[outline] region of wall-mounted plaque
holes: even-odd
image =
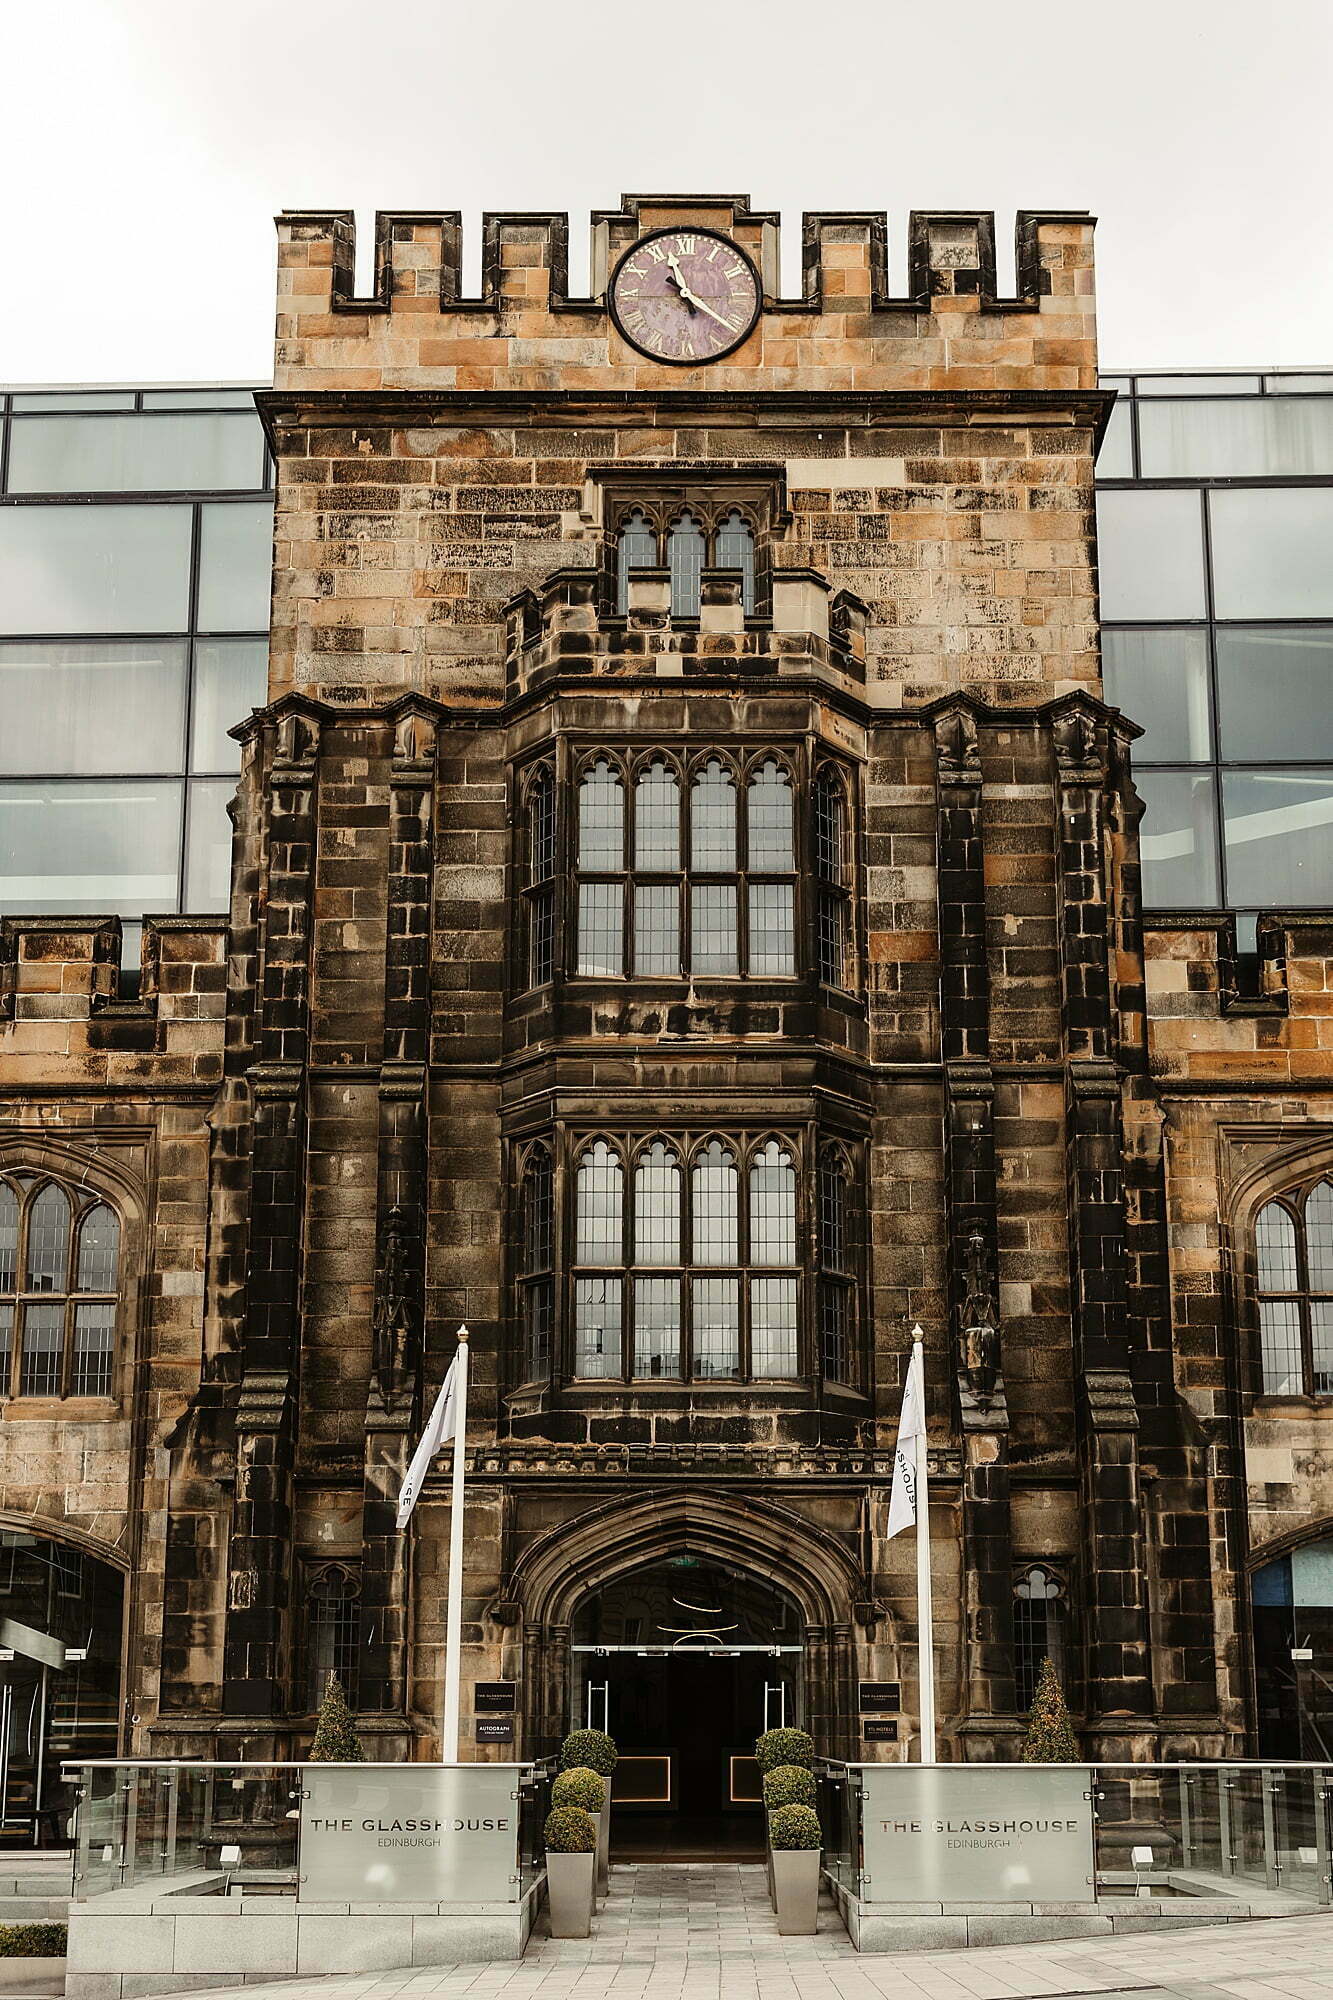
[[[513,1714],[516,1706],[516,1684],[510,1680],[484,1683],[473,1683],[473,1705],[475,1713],[500,1714]]]
[[[897,1683],[863,1682],[859,1683],[858,1707],[861,1712],[893,1712],[901,1709],[901,1686]]]
[[[897,1742],[898,1726],[896,1719],[868,1719],[863,1722],[861,1734],[864,1740],[870,1742]]]
[[[1090,1902],[1095,1901],[1091,1767],[993,1764],[927,1765],[872,1763],[861,1766],[864,1875],[872,1899],[913,1901]]]
[[[511,1902],[517,1898],[518,1829],[515,1767],[509,1763],[475,1763],[453,1766],[303,1765],[298,1867],[302,1894],[316,1901],[423,1901],[463,1905]]]
[[[512,1717],[478,1717],[475,1721],[475,1737],[478,1742],[512,1742],[514,1737],[514,1725]]]

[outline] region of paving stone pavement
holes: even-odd
[[[1256,1921],[1135,1935],[926,1953],[857,1954],[831,1902],[824,1900],[815,1938],[784,1939],[777,1936],[761,1867],[730,1864],[645,1865],[612,1868],[611,1889],[588,1940],[552,1940],[541,1923],[522,1961],[410,1969],[246,1985],[235,2000],[432,2000],[560,2000],[577,1989],[579,1999],[710,2000],[1072,2000],[1072,1996],[1152,1995],[1155,2000],[1333,2000],[1333,1915]]]

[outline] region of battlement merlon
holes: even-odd
[[[909,296],[888,296],[888,217],[875,211],[804,215],[802,296],[778,296],[780,236],[776,215],[752,212],[744,196],[624,196],[620,210],[592,214],[591,298],[568,296],[568,216],[556,213],[485,214],[480,296],[463,296],[461,219],[457,212],[388,211],[377,214],[374,289],[369,297],[354,296],[355,220],[349,211],[289,211],[278,217],[279,257],[275,386],[280,389],[626,390],[654,389],[1082,390],[1097,386],[1092,217],[1084,212],[1018,214],[1016,229],[1018,297],[997,297],[993,215],[988,212],[913,212],[909,222]],[[605,309],[604,292],[617,260],[644,232],[677,223],[727,232],[750,253],[763,279],[764,305],[755,333],[723,361],[693,368],[653,361],[626,343]]]

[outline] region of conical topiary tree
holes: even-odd
[[[307,1761],[365,1762],[365,1753],[348,1706],[343,1688],[336,1674],[330,1673],[318,1715],[316,1728]]]
[[[1042,1663],[1037,1687],[1030,1713],[1028,1731],[1022,1752],[1022,1761],[1037,1763],[1079,1762],[1080,1754],[1058,1675],[1050,1657],[1045,1657]]]

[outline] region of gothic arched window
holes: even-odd
[[[1260,1331],[1260,1375],[1264,1394],[1322,1396],[1333,1394],[1333,1185],[1321,1179],[1306,1191],[1270,1201],[1260,1209],[1255,1221],[1255,1253]]]
[[[795,859],[793,795],[790,779],[776,759],[769,758],[752,773],[747,789],[747,865],[748,969],[751,976],[792,976],[795,972]]]
[[[850,904],[846,799],[841,779],[826,765],[816,775],[813,799],[813,835],[815,890],[816,959],[821,984],[840,989],[848,987],[848,952],[850,925]]]
[[[617,610],[622,615],[628,611],[630,578],[633,571],[656,568],[658,564],[658,540],[656,531],[641,509],[635,509],[621,525],[617,539]]]
[[[550,1373],[554,1316],[554,1193],[551,1155],[544,1146],[535,1146],[528,1155],[523,1172],[521,1212],[522,1240],[518,1250],[522,1275],[523,1375],[525,1380],[541,1379]]]
[[[551,981],[554,967],[554,923],[557,856],[556,790],[554,774],[549,765],[540,765],[531,778],[527,794],[527,984],[535,988]]]
[[[853,1380],[853,1326],[854,1286],[850,1240],[850,1185],[846,1159],[838,1147],[826,1147],[820,1157],[818,1181],[818,1301],[820,1362],[824,1380],[849,1386]]]
[[[22,1172],[0,1180],[0,1396],[36,1398],[108,1398],[113,1391],[120,1226],[113,1209],[95,1197]]]
[[[742,573],[742,607],[747,615],[753,613],[755,598],[755,544],[753,530],[738,509],[732,509],[725,519],[719,522],[715,533],[714,566],[721,569],[739,569]]]
[[[1032,1707],[1043,1660],[1049,1657],[1058,1673],[1063,1666],[1063,1585],[1045,1565],[1036,1564],[1023,1571],[1014,1585],[1014,1643],[1016,1708],[1025,1713]]]
[[[791,1156],[773,1139],[756,1153],[750,1168],[750,1259],[753,1267],[793,1267],[796,1262],[796,1174]],[[764,1376],[793,1376],[798,1372],[797,1289],[795,1274],[756,1270],[751,1280],[751,1340],[753,1373]]]
[[[624,969],[624,870],[625,866],[624,787],[619,773],[606,758],[601,758],[584,773],[578,792],[578,970],[581,975],[621,975]]]
[[[342,1684],[349,1708],[356,1709],[359,1692],[359,1632],[360,1578],[353,1565],[331,1564],[320,1567],[309,1577],[304,1618],[306,1699],[309,1710],[317,1710],[326,1692],[331,1674]]]
[[[688,509],[681,513],[669,530],[667,544],[671,597],[670,608],[672,617],[697,617],[700,609],[702,575],[706,550],[706,538],[699,522]]]
[[[583,1154],[576,1173],[575,1242],[575,1313],[574,1374],[584,1378],[616,1376],[622,1372],[622,1285],[619,1277],[601,1275],[597,1267],[622,1266],[624,1257],[623,1224],[624,1177],[620,1159],[604,1141],[598,1141]],[[576,1267],[593,1267],[579,1273]]]

